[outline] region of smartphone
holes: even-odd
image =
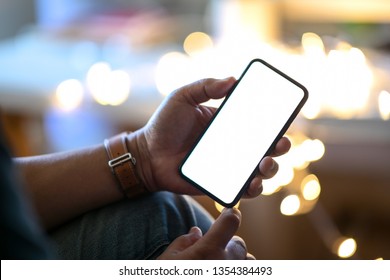
[[[258,165],[263,158],[271,153],[278,140],[283,136],[308,98],[308,92],[305,87],[282,72],[261,59],[254,59],[249,64],[222,103],[206,128],[184,159],[179,168],[181,176],[220,204],[226,207],[233,207],[239,200],[258,170]]]

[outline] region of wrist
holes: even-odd
[[[153,192],[158,191],[154,187],[155,187],[153,174],[150,162],[151,157],[148,152],[147,142],[144,133],[141,129],[127,135],[126,143],[128,148],[134,155],[137,161],[135,167],[138,177],[145,189],[149,192]]]
[[[129,148],[127,138],[128,134],[129,133],[125,132],[118,135],[112,137],[104,140],[104,145],[109,159],[108,164],[119,186],[123,191],[128,198],[132,198],[143,194],[147,192],[142,181],[139,177],[136,166],[137,164],[136,154]]]

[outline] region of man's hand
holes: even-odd
[[[241,219],[241,215],[238,209],[230,209],[226,208],[221,214],[206,234],[203,237],[201,230],[196,227],[191,228],[188,234],[183,235],[175,239],[166,250],[158,259],[238,259],[242,260],[249,259],[255,259],[252,255],[248,253],[245,243],[240,237],[234,235],[239,227]]]
[[[198,194],[202,193],[180,177],[178,169],[179,165],[189,150],[211,119],[216,109],[201,104],[211,99],[219,99],[225,97],[236,81],[235,78],[228,78],[223,80],[209,79],[202,80],[183,87],[172,93],[163,103],[148,122],[146,126],[129,136],[130,150],[137,152],[138,172],[147,189],[152,192],[162,190],[183,194]],[[270,157],[265,157],[259,165],[259,173],[252,181],[244,197],[256,197],[262,192],[262,179],[274,177],[278,169],[277,163]],[[290,147],[290,141],[286,138],[282,138],[277,144],[272,156],[277,156],[286,153]]]

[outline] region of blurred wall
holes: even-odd
[[[21,28],[25,26],[35,22],[35,1],[21,0],[0,0],[0,39],[8,37],[13,36],[19,32]]]

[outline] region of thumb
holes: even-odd
[[[229,91],[237,80],[233,76],[222,80],[216,79],[210,79],[212,78],[200,80],[182,88],[184,92],[182,96],[187,100],[193,101],[193,105],[197,105],[207,101],[211,99],[219,99],[227,95]]]
[[[180,236],[175,239],[168,247],[164,253],[165,254],[175,255],[183,251],[197,242],[202,236],[203,235],[201,230],[197,227],[192,227],[188,233]]]

